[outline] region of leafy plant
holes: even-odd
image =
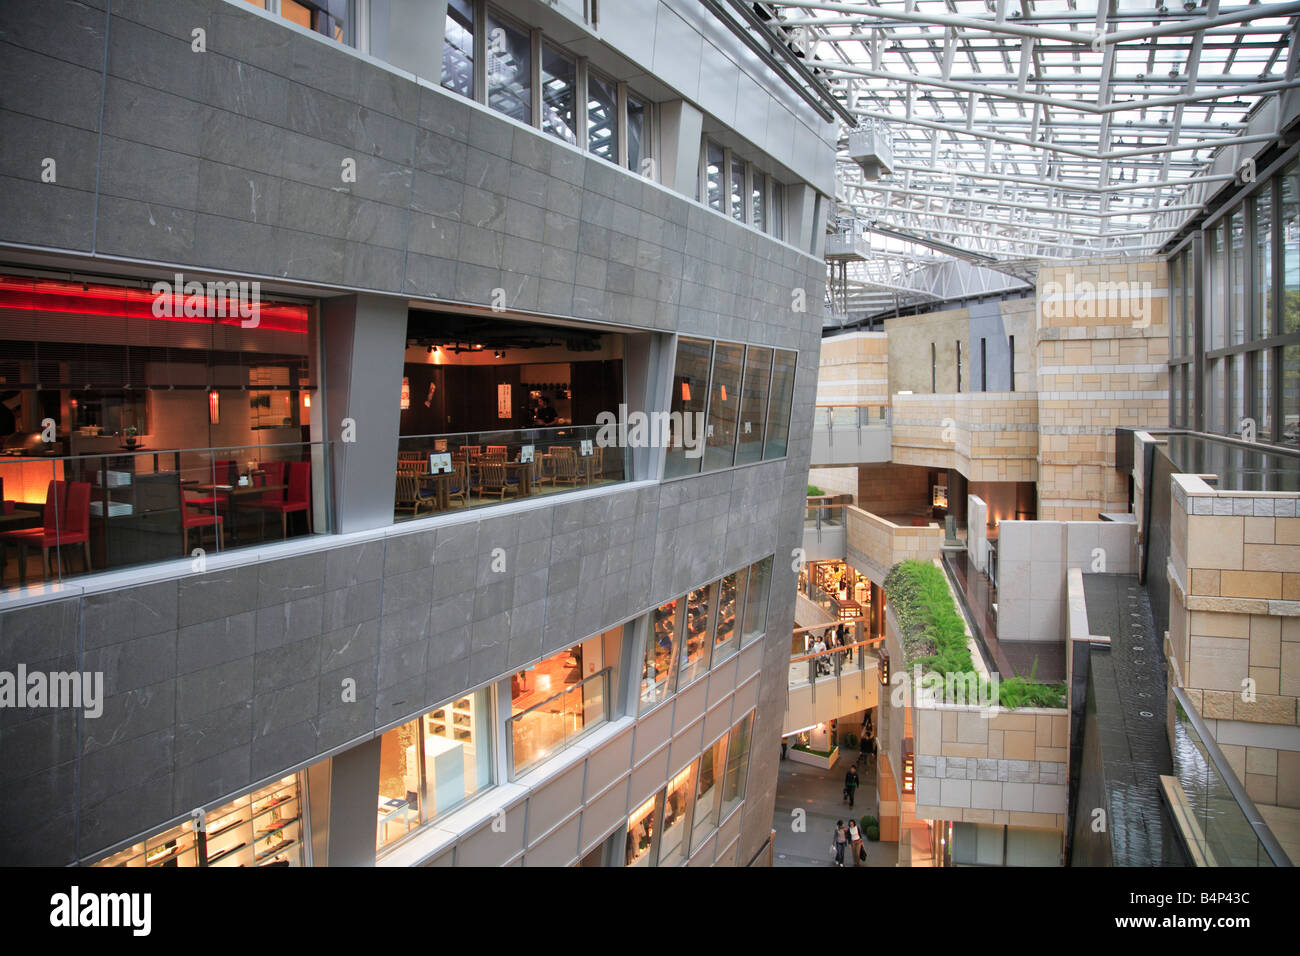
[[[884,582],[887,600],[897,619],[904,651],[904,670],[910,672],[914,665],[943,676],[972,674],[975,669],[965,630],[964,621],[957,608],[944,573],[930,562],[910,560],[899,563],[891,569]],[[1064,692],[1062,686],[1036,681],[1036,660],[1030,678],[1014,677],[1000,680],[998,691],[999,704],[1009,710],[1024,707],[1058,708],[1064,706]],[[988,679],[981,677],[977,679],[979,697],[987,700],[989,688]]]
[[[879,821],[873,815],[865,815],[859,820],[860,828],[864,833],[871,828],[879,826]]]
[[[808,497],[821,496],[825,494],[823,490],[816,486],[812,485],[807,485],[807,493]]]
[[[870,842],[878,842],[880,838],[880,832],[879,827],[874,825],[867,828],[865,832],[866,839]]]
[[[793,749],[798,750],[825,758],[829,759],[833,755],[834,751],[822,751],[803,744],[795,744]]]

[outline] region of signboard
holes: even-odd
[[[511,385],[508,383],[501,383],[497,385],[498,397],[498,419],[511,419],[513,416],[512,408]]]
[[[431,453],[429,456],[429,470],[430,474],[451,473],[453,469],[450,453]]]

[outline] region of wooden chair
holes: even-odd
[[[431,511],[435,510],[436,500],[433,495],[422,494],[420,477],[417,475],[405,473],[399,471],[396,476],[395,510],[411,510],[413,516],[418,516],[423,508],[427,507]]]
[[[484,457],[505,460],[507,456],[507,445],[487,445],[484,451]]]
[[[479,466],[480,474],[480,493],[485,497],[489,494],[497,494],[502,501],[507,491],[511,491],[518,495],[519,489],[519,479],[509,473],[504,461],[484,458],[480,462]]]
[[[461,460],[454,463],[453,475],[449,478],[448,495],[449,501],[460,499],[467,507],[469,502],[469,488],[468,461]]]
[[[568,449],[568,453],[553,456],[555,470],[553,478],[554,484],[570,484],[576,486],[584,482],[584,474],[573,449]]]

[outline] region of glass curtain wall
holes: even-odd
[[[1290,160],[1232,205],[1201,232],[1203,301],[1197,302],[1195,285],[1196,241],[1189,242],[1170,259],[1171,298],[1171,419],[1173,423],[1195,428],[1198,408],[1206,431],[1293,446],[1300,444],[1300,221],[1296,160]],[[1198,356],[1192,328],[1201,328],[1204,354]],[[1197,362],[1203,362],[1202,392],[1195,395]]]

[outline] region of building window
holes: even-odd
[[[937,394],[937,344],[932,342],[931,347],[931,362],[932,384],[932,393]]]
[[[687,835],[690,829],[695,791],[695,778],[698,761],[694,761],[670,781],[663,794],[663,808],[658,866],[677,865],[685,861],[687,852]]]
[[[736,809],[745,798],[748,758],[750,750],[753,713],[751,711],[731,730],[726,769],[721,795],[720,822]]]
[[[745,364],[740,409],[740,418],[735,463],[741,465],[761,460],[763,451],[763,441],[772,369],[773,349],[748,345],[745,355]]]
[[[777,349],[774,358],[764,459],[784,458],[787,453],[787,443],[795,376],[796,352]]]
[[[517,776],[562,750],[595,726],[606,721],[609,715],[609,676],[617,661],[606,659],[614,656],[617,641],[623,631],[620,625],[520,671],[511,677],[511,715],[507,738],[510,744],[513,774]]]
[[[742,628],[742,644],[747,645],[765,634],[770,582],[773,556],[768,556],[751,565],[748,571],[744,602],[744,612]]]
[[[541,58],[542,130],[570,144],[577,144],[576,64],[573,60],[548,45],[543,45]]]
[[[341,43],[348,43],[347,31],[351,18],[351,0],[285,0],[280,0],[280,15],[291,22]],[[255,1],[254,6],[264,7],[263,3]]]
[[[724,212],[724,197],[722,181],[724,164],[724,150],[712,141],[706,141],[704,159],[703,191],[700,199],[716,211]]]
[[[785,191],[784,185],[773,181],[772,186],[771,221],[771,233],[777,240],[785,240],[784,231]]]
[[[722,343],[716,343],[709,394],[709,404],[703,470],[708,471],[733,466],[735,457],[736,428],[741,400],[740,393],[744,346]]]
[[[961,394],[962,388],[962,358],[961,341],[955,342],[956,370],[956,392]]]
[[[490,14],[487,21],[487,102],[491,108],[525,124],[532,124],[532,98],[531,39],[527,31],[517,28]]]
[[[731,216],[738,221],[744,222],[745,218],[745,161],[732,157],[730,164],[729,210]]]
[[[725,733],[702,753],[699,759],[694,813],[691,828],[691,853],[696,853],[718,825],[719,797],[721,793],[720,779],[725,773],[729,733]]]
[[[743,608],[743,598],[748,575],[748,569],[741,569],[722,578],[719,585],[718,606],[712,662],[714,666],[727,658],[739,648],[741,623],[739,619]]]
[[[987,347],[985,338],[980,338],[980,368],[981,392],[988,392],[987,383]]]
[[[669,696],[673,691],[672,679],[675,669],[678,638],[681,629],[679,615],[683,602],[679,599],[664,603],[652,612],[644,650],[639,705],[639,713],[643,714]]]
[[[625,866],[651,866],[653,862],[653,852],[655,848],[654,829],[657,796],[652,796],[633,812],[629,817],[626,831]]]
[[[767,228],[766,215],[767,200],[766,195],[766,177],[756,170],[752,170],[751,203],[751,224],[761,232]]]
[[[1008,337],[1009,359],[1009,389],[1012,393],[1016,391],[1015,352],[1015,337],[1012,335]]]
[[[619,160],[617,109],[617,85],[589,69],[588,75],[587,132],[587,150],[609,162],[617,164]]]
[[[384,733],[381,739],[377,849],[388,847],[416,828],[457,807],[491,785],[490,693],[482,688]]]
[[[635,173],[652,178],[650,165],[644,162],[651,156],[650,143],[649,103],[638,95],[629,93],[626,98],[627,108],[627,168]]]
[[[473,59],[474,37],[474,13],[472,0],[448,0],[444,31],[444,39],[441,78],[441,85],[445,88],[468,98],[474,98],[474,64]]]
[[[716,589],[715,584],[707,584],[688,593],[686,605],[679,686],[684,687],[703,674],[709,668],[709,656],[715,611],[713,600]]]
[[[708,384],[713,345],[710,341],[679,337],[671,400],[670,435],[665,464],[665,477],[670,478],[700,472],[704,438],[703,417],[708,396]]]

